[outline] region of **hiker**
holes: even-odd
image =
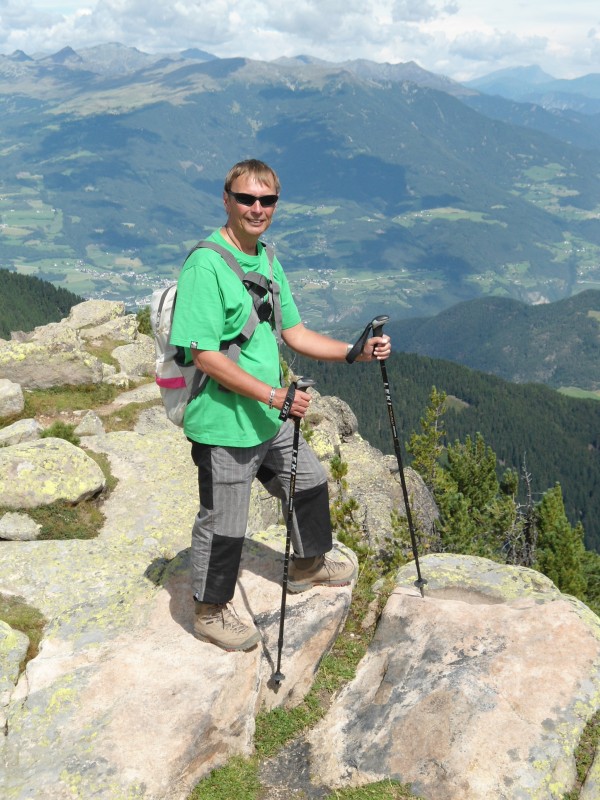
[[[190,349],[196,367],[211,378],[200,393],[185,409],[184,432],[192,444],[191,456],[198,470],[200,509],[193,524],[191,555],[195,614],[194,635],[227,650],[248,650],[260,640],[257,629],[238,618],[230,605],[234,593],[247,524],[251,487],[255,477],[286,506],[294,425],[278,418],[289,390],[281,385],[279,351],[273,316],[260,322],[248,340],[242,343],[237,363],[222,352],[223,341],[235,339],[244,327],[253,303],[250,293],[217,252],[207,248],[194,250],[184,264],[178,282],[170,344]],[[244,273],[259,273],[269,279],[271,269],[277,292],[266,295],[274,302],[265,306],[268,313],[275,302],[280,308],[282,341],[298,354],[322,360],[344,361],[352,345],[314,332],[303,325],[281,265],[275,257],[270,265],[267,249],[260,239],[271,224],[280,192],[280,182],[274,170],[259,160],[247,160],[234,165],[226,176],[223,194],[226,223],[207,238],[232,252]],[[317,585],[343,586],[355,578],[355,564],[333,550],[326,471],[302,438],[298,450],[292,538],[293,552],[289,573],[289,592],[300,592]],[[365,361],[388,358],[391,348],[388,335],[369,338],[358,360]],[[295,390],[288,416],[304,418],[311,399],[306,391]]]

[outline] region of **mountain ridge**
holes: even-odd
[[[574,387],[598,392],[600,388],[598,365],[600,361],[600,290],[588,290],[551,304],[528,305],[512,298],[494,297],[478,298],[460,303],[431,318],[393,321],[388,324],[388,330],[403,351],[455,362],[474,369],[493,374],[515,383],[543,383],[553,388]]]
[[[189,246],[222,222],[220,203],[223,176],[232,163],[247,155],[263,158],[278,170],[285,189],[270,231],[307,321],[334,331],[354,316],[387,311],[407,317],[427,316],[469,298],[496,293],[528,302],[552,301],[600,283],[600,184],[595,153],[468,107],[468,99],[406,80],[362,78],[349,69],[334,65],[288,65],[242,59],[171,60],[165,56],[119,76],[93,72],[88,65],[47,67],[0,58],[4,144],[0,164],[1,266],[46,278],[86,297],[106,297],[143,305],[152,289],[175,276]],[[22,77],[5,72],[18,64]]]

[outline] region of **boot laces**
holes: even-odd
[[[248,626],[238,617],[237,612],[226,603],[222,604],[215,604],[211,610],[210,615],[207,615],[206,623],[211,623],[220,622],[224,630],[230,630],[236,633],[242,633],[248,630]]]

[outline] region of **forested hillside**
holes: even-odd
[[[82,298],[62,288],[57,288],[50,283],[33,276],[22,275],[0,268],[0,337],[8,339],[11,331],[30,331],[37,326],[60,320],[67,316],[72,306],[82,301]]]
[[[391,321],[385,329],[403,351],[457,362],[469,367],[494,374],[514,382],[541,382],[553,387],[577,387],[590,390],[600,390],[600,291],[590,289],[572,297],[549,304],[529,305],[507,297],[486,297],[460,303],[430,318]]]
[[[561,484],[568,517],[572,524],[581,521],[585,530],[587,548],[600,551],[600,402],[570,398],[540,384],[516,384],[445,361],[396,351],[388,361],[388,375],[402,446],[408,441],[412,432],[419,430],[419,421],[427,406],[432,385],[449,396],[449,407],[445,419],[448,441],[462,440],[479,432],[497,454],[499,473],[509,466],[521,471],[524,464],[531,476],[535,500],[557,483]],[[360,433],[376,447],[388,453],[393,453],[393,445],[379,365],[356,364],[352,366],[311,361],[290,356],[290,363],[295,372],[313,378],[320,393],[337,395],[347,401],[357,415]]]

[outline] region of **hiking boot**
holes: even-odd
[[[227,651],[237,651],[251,649],[260,639],[260,633],[256,628],[243,622],[231,608],[226,603],[218,604],[203,603],[195,601],[195,613],[194,630],[196,637],[202,641],[210,642]]]
[[[318,585],[337,587],[349,585],[356,576],[357,570],[355,565],[348,557],[338,554],[338,558],[333,558],[329,553],[309,558],[294,558],[290,562],[288,590],[293,593],[300,593]]]

